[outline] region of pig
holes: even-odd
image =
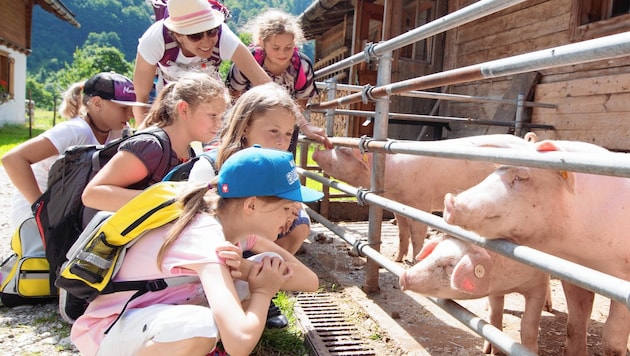
[[[384,191],[383,196],[424,211],[433,212],[442,210],[444,193],[460,191],[477,184],[496,168],[494,164],[486,162],[470,161],[406,154],[388,154],[386,157]],[[372,153],[367,153],[362,157],[357,149],[338,147],[331,150],[315,150],[311,158],[329,175],[354,186],[368,188],[371,184]],[[417,143],[431,147],[487,147],[510,148],[533,144],[530,139],[527,140],[516,136],[503,134],[475,136],[437,141],[425,141]],[[410,238],[414,257],[420,252],[427,232],[427,226],[417,221],[395,214],[399,232],[399,246],[395,261],[402,262],[408,253]]]
[[[528,167],[502,166],[477,185],[456,195],[450,193],[445,195],[444,221],[456,225],[490,239],[505,238],[519,244],[534,248],[625,280],[630,280],[630,220],[627,215],[630,210],[630,179],[626,178]],[[568,309],[567,332],[565,347],[565,355],[587,355],[586,337],[587,325],[592,309],[594,293],[569,283],[563,282]],[[612,300],[603,331],[602,340],[605,355],[626,355],[630,325],[630,311],[627,306]],[[579,152],[592,157],[603,157],[614,154],[601,147],[584,142],[545,140],[532,145],[531,149],[542,154],[549,151]]]
[[[446,235],[428,240],[416,258],[417,262],[413,267],[404,271],[400,277],[401,290],[410,290],[428,296],[449,299],[476,299],[488,296],[489,303],[489,319],[491,324],[501,330],[503,318],[504,295],[513,292],[521,293],[525,299],[524,313],[521,322],[521,343],[533,352],[538,352],[538,329],[543,308],[548,311],[552,310],[549,281],[549,275],[539,270],[483,248]],[[496,351],[486,340],[483,350],[485,354]]]

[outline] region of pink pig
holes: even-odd
[[[525,298],[525,306],[521,324],[521,343],[534,352],[538,352],[538,330],[543,306],[548,311],[552,311],[549,283],[549,275],[541,271],[501,255],[450,236],[429,239],[416,258],[417,262],[413,267],[404,271],[400,278],[400,283],[403,290],[410,290],[427,296],[450,299],[476,299],[488,296],[490,309],[489,318],[491,324],[501,330],[503,318],[504,295],[513,292],[521,293]],[[483,353],[496,352],[489,343],[485,341]]]
[[[444,194],[463,190],[477,184],[495,169],[496,165],[486,162],[470,161],[406,154],[387,154],[386,159],[384,190],[383,196],[424,211],[442,211]],[[358,187],[369,188],[371,183],[372,153],[367,153],[362,157],[358,150],[342,147],[338,147],[332,150],[318,150],[313,153],[313,159],[328,175]],[[438,141],[424,141],[418,143],[429,147],[487,147],[508,148],[532,145],[527,140],[511,135],[484,135]],[[410,237],[415,257],[420,251],[427,233],[427,226],[417,221],[396,214],[399,231],[399,247],[395,261],[401,262],[408,253]]]
[[[449,194],[445,196],[444,220],[450,224],[457,225],[491,239],[502,237],[626,280],[630,280],[630,179],[617,177],[523,167],[503,166],[479,184],[457,195]],[[594,293],[564,282],[568,310],[566,355],[586,355],[586,329],[592,308]],[[611,300],[610,311],[603,330],[604,355],[626,355],[630,325],[630,312],[627,305]],[[581,152],[599,157],[614,154],[601,147],[587,143],[570,141],[542,141],[533,146],[538,152],[557,151]]]

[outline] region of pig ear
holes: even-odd
[[[489,254],[483,248],[475,248],[468,251],[460,260],[454,268],[451,278],[451,287],[457,290],[476,295],[487,295],[490,288],[490,274],[492,267],[492,260]]]
[[[361,162],[367,167],[371,167],[372,155],[368,153],[361,153],[359,149],[357,148],[352,148],[353,155]]]
[[[575,173],[568,171],[562,171],[557,171],[557,172],[568,191],[572,193],[575,191]],[[536,144],[535,146],[538,152],[566,151],[562,147],[549,140],[545,140]]]
[[[439,241],[431,240],[427,241],[426,241],[421,250],[415,258],[416,261],[419,262],[424,259],[432,253],[439,243]]]

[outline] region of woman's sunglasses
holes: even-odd
[[[220,26],[217,27],[203,32],[202,32],[191,34],[186,35],[188,39],[194,42],[198,42],[204,37],[204,33],[207,37],[211,38],[217,35],[220,29]]]

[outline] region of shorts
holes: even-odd
[[[134,355],[147,341],[152,340],[158,342],[174,342],[196,337],[215,338],[219,339],[219,333],[210,308],[206,306],[192,305],[177,305],[158,304],[146,307],[128,310],[114,325],[101,342],[97,355]]]

